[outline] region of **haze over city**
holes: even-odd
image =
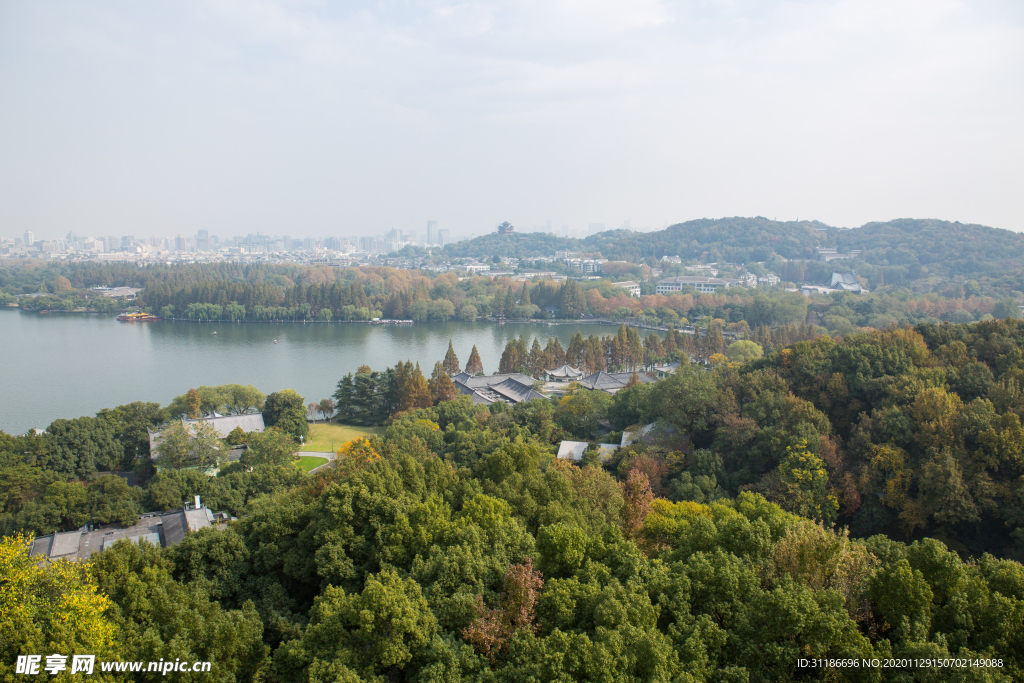
[[[506,219],[522,230],[587,233],[591,224],[647,230],[703,216],[761,215],[781,220],[814,219],[842,227],[899,217],[933,217],[1024,230],[1020,203],[1024,68],[1024,11],[1020,3],[883,1],[792,3],[719,2],[677,3],[637,0],[630,2],[315,3],[311,2],[0,3],[0,158],[0,237],[87,235],[268,234],[341,237],[418,230],[434,219],[455,238],[489,232]]]

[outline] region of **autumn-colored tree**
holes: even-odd
[[[622,522],[625,534],[631,538],[636,538],[643,525],[645,519],[651,508],[651,503],[654,498],[648,476],[639,469],[635,468],[630,470],[626,481],[623,485],[623,491],[624,503],[622,509]]]
[[[333,468],[343,476],[349,476],[362,469],[371,463],[381,458],[376,441],[365,436],[343,443],[337,453]]]
[[[537,631],[536,603],[542,591],[544,583],[541,572],[533,570],[532,559],[528,557],[523,564],[512,564],[505,574],[503,588],[497,609],[487,609],[482,596],[478,594],[475,608],[477,617],[462,632],[463,638],[474,646],[477,652],[488,657],[493,664],[516,631],[522,629],[533,633]]]
[[[460,371],[460,365],[459,360],[454,350],[451,338],[449,341],[449,346],[444,358],[443,365],[444,370],[450,376],[457,375]]]
[[[562,346],[557,336],[550,337],[543,352],[549,357],[552,368],[561,366],[566,363],[566,352]]]
[[[63,276],[57,276],[54,280],[52,286],[53,292],[56,293],[71,291],[74,289],[69,280]]]
[[[530,375],[536,378],[542,377],[551,364],[551,360],[543,350],[540,345],[539,340],[535,337],[531,348],[526,360],[526,366]]]
[[[435,405],[444,402],[452,400],[458,396],[459,392],[454,383],[449,376],[443,364],[439,361],[435,365],[430,379],[428,383],[432,399]]]
[[[307,414],[311,416],[315,423],[317,413],[319,412],[319,403],[314,402],[310,402],[307,406]]]
[[[324,398],[319,402],[318,407],[319,411],[325,419],[334,414],[337,406],[336,401],[332,398]]]
[[[186,399],[186,409],[189,418],[194,419],[198,418],[202,415],[200,414],[201,398],[199,393],[196,389],[192,388],[187,392]]]
[[[433,401],[429,386],[427,381],[422,373],[418,361],[411,373],[409,384],[408,392],[402,405],[407,407],[400,407],[399,410],[407,409],[428,408],[433,405]]]
[[[104,659],[114,654],[115,626],[105,615],[111,604],[107,597],[99,593],[94,579],[90,576],[88,564],[66,561],[40,562],[38,557],[30,557],[31,538],[18,534],[0,539],[0,653],[6,672],[0,675],[4,680],[15,680],[13,673],[16,656],[30,653],[88,653]],[[70,673],[71,659],[66,664]]]
[[[474,344],[470,356],[465,368],[465,372],[470,375],[475,375],[483,373],[483,367],[481,359],[476,347]]]

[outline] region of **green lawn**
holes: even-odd
[[[320,422],[309,425],[310,432],[301,451],[318,451],[322,452],[335,451],[345,442],[361,437],[376,434],[377,428],[371,427],[353,426],[330,422]]]
[[[294,463],[297,467],[305,472],[308,472],[315,468],[328,462],[326,458],[311,456],[302,456]]]

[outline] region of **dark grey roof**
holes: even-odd
[[[163,533],[165,546],[177,545],[185,537],[187,530],[185,516],[180,510],[176,512],[167,514],[162,517],[163,527]]]
[[[214,514],[207,508],[191,508],[161,513],[149,513],[142,515],[137,523],[131,526],[111,525],[89,531],[84,527],[76,531],[52,534],[34,539],[30,552],[32,556],[50,559],[87,560],[95,553],[108,549],[121,539],[138,544],[142,538],[156,546],[168,547],[180,543],[187,533],[213,526]]]
[[[533,389],[533,379],[523,373],[508,373],[495,375],[471,377],[463,373],[452,377],[454,383],[461,393],[470,396],[473,403],[487,405],[499,400],[513,405],[520,402],[531,400],[535,398],[547,399],[547,397]]]

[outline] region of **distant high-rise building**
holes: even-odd
[[[210,242],[208,230],[197,230],[197,234],[195,240],[196,250],[201,252],[210,251]]]
[[[283,251],[292,251],[292,238],[288,235],[284,235],[282,238]]]
[[[175,239],[175,251],[182,252],[187,251],[187,238],[183,235],[177,235]]]
[[[450,242],[449,235],[450,231],[447,229],[438,229],[438,238],[437,244],[443,247]]]
[[[338,238],[334,237],[328,237],[323,240],[322,244],[325,249],[337,251],[341,249],[341,242]]]
[[[135,245],[135,240],[134,236],[128,235],[126,236],[122,236],[121,241],[121,248],[131,247]]]
[[[26,231],[24,234],[24,243],[27,248],[31,248],[34,243],[34,233],[31,231]]]
[[[438,222],[435,220],[427,220],[426,246],[431,246],[437,243],[437,238]]]

